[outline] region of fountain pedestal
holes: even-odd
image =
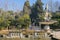
[[[58,21],[52,21],[51,18],[52,17],[51,13],[48,12],[48,5],[47,3],[45,10],[46,8],[46,12],[44,16],[44,21],[39,23],[41,24],[39,25],[43,25],[42,24],[46,26],[44,26],[44,30],[46,30],[48,32],[50,32],[50,26],[48,25],[53,24]]]
[[[43,21],[45,22],[40,22],[40,25],[45,25],[44,27],[44,31],[45,30],[48,32],[50,32],[50,26],[48,26],[57,22],[58,21],[47,21],[49,22]],[[39,26],[41,27],[43,26]]]
[[[46,30],[50,30],[50,26],[49,25],[45,25],[44,28]]]

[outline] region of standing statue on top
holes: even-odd
[[[44,19],[46,21],[50,21],[51,17],[52,17],[50,13],[48,11],[48,4],[47,4],[45,9],[46,11]]]

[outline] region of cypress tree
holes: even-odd
[[[23,12],[23,13],[30,14],[31,12],[31,10],[30,5],[28,0],[24,3]]]

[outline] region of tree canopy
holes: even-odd
[[[34,22],[36,26],[36,21],[38,26],[43,12],[43,2],[42,4],[41,0],[37,0],[36,2],[32,7],[32,12],[30,16],[31,16],[31,20],[33,24]]]
[[[39,26],[39,22],[44,21],[44,15],[45,11],[44,13],[45,10],[43,8],[43,4],[41,0],[37,0],[31,7],[29,1],[26,1],[24,4],[23,9],[24,10],[15,12],[11,10],[12,11],[7,11],[0,9],[0,29],[5,29],[6,28],[10,29],[14,28],[18,29],[25,28],[25,29],[29,28],[29,25],[33,25],[34,23],[34,26]],[[54,20],[58,21],[57,24],[54,24],[52,25],[54,29],[56,25],[57,28],[57,25],[59,29],[60,27],[60,12],[58,11],[54,13],[52,13],[52,20]],[[60,7],[59,8],[60,10]]]

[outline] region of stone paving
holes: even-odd
[[[60,39],[60,31],[53,31],[53,33],[52,33],[54,38]]]

